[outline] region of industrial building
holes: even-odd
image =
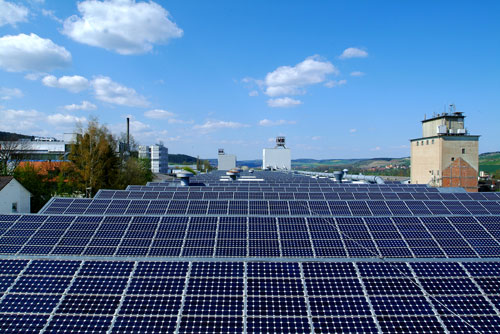
[[[279,135],[276,139],[276,146],[273,148],[267,148],[263,149],[263,164],[262,168],[265,170],[291,170],[291,150],[285,146],[285,137]]]
[[[452,112],[440,114],[434,117],[422,120],[422,137],[411,139],[411,184],[426,184],[438,187],[462,187],[471,192],[476,192],[478,184],[478,172],[479,166],[478,147],[479,135],[470,135],[465,127],[463,113],[453,111],[453,106],[450,107]]]
[[[236,167],[236,156],[231,154],[226,154],[223,149],[219,149],[218,152],[218,170],[222,170],[223,171],[232,169]]]
[[[36,161],[51,161],[64,160],[71,148],[71,144],[75,142],[76,134],[72,133],[65,133],[62,141],[52,137],[33,137],[30,139],[22,139],[15,141],[0,141],[0,147],[7,147],[9,151],[11,151],[13,155],[19,156],[21,160]]]
[[[150,159],[151,163],[151,171],[154,173],[164,173],[164,174],[168,173],[168,149],[161,144],[156,144],[151,146],[139,146],[139,150],[138,154],[139,158],[143,158]]]

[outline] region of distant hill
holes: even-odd
[[[29,139],[33,137],[25,135],[15,133],[5,132],[0,131],[0,141],[16,141],[20,139]]]
[[[480,171],[484,171],[489,173],[493,173],[500,169],[500,152],[487,152],[489,153],[484,153],[479,155],[479,157]]]
[[[170,154],[169,152],[168,157],[168,163],[172,165],[178,164],[181,165],[189,165],[196,164],[198,158],[183,154]]]

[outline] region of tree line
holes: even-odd
[[[136,154],[128,154],[128,152],[118,152],[119,142],[104,125],[100,125],[96,119],[89,121],[86,128],[78,128],[75,142],[71,144],[71,148],[64,162],[58,163],[48,163],[42,167],[38,164],[22,161],[20,151],[15,152],[9,147],[10,155],[0,153],[0,173],[4,175],[8,174],[12,175],[28,190],[32,193],[32,212],[38,212],[53,195],[84,196],[92,197],[101,189],[124,189],[129,185],[142,185],[153,179],[149,159],[139,159]],[[137,145],[132,140],[133,146]]]

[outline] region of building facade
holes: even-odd
[[[479,157],[478,148],[479,136],[468,134],[464,122],[465,116],[459,112],[441,114],[422,121],[422,138],[411,139],[411,184],[427,184],[438,187],[462,187],[471,192],[476,192],[478,183]]]
[[[165,174],[169,172],[168,167],[168,148],[167,148],[160,144],[156,144],[151,146],[139,146],[138,155],[139,158],[150,159],[151,163],[151,171],[154,173],[161,173]]]
[[[236,167],[236,156],[231,154],[226,154],[223,149],[219,149],[218,154],[218,167],[217,165],[218,170],[222,170],[223,171],[232,169]]]
[[[11,176],[0,176],[0,214],[21,213],[30,213],[31,193],[26,189],[15,179]]]

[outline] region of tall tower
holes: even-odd
[[[479,164],[478,151],[479,135],[469,135],[464,125],[464,115],[460,112],[456,112],[451,104],[449,113],[444,113],[422,121],[423,134],[421,138],[411,139],[411,184],[426,184],[439,187],[462,187],[471,192],[477,192],[477,181]]]

